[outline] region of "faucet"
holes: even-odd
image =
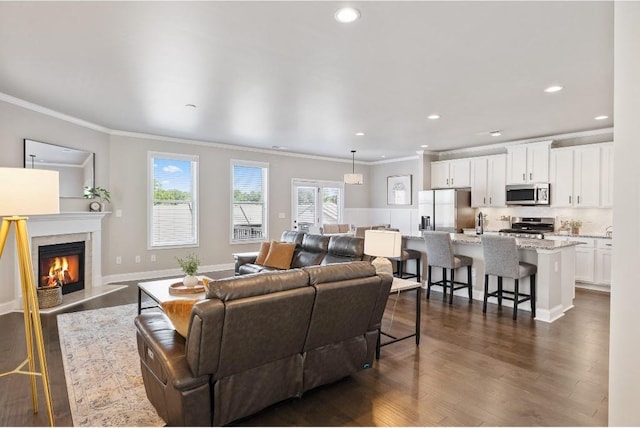
[[[605,232],[606,237],[612,237],[613,232],[612,229],[613,226],[608,226],[606,229],[606,234]]]

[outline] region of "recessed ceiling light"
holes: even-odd
[[[544,92],[551,93],[557,92],[562,90],[564,88],[561,86],[555,85],[553,86],[547,87],[544,91]]]
[[[360,18],[360,13],[357,9],[349,7],[339,9],[334,16],[337,21],[343,23],[350,23],[355,21]]]
[[[598,120],[603,120],[608,118],[608,116],[604,115],[599,115],[601,116],[597,116],[593,119]]]
[[[440,115],[436,114],[432,114],[427,117],[427,118],[431,120],[435,120],[440,118]]]
[[[279,150],[285,150],[286,148],[287,147],[275,145],[272,145],[272,149]]]
[[[490,134],[492,136],[501,136],[502,134],[503,133],[499,130],[494,130],[496,131],[491,131]]]
[[[386,155],[382,155],[379,157],[383,158],[386,158]]]
[[[426,145],[422,145],[419,147],[425,148],[429,147],[429,146],[425,144]]]
[[[185,104],[185,107],[190,108],[194,108],[195,110],[196,106],[195,104]]]
[[[358,132],[354,135],[359,136],[363,136],[366,134],[363,132]]]

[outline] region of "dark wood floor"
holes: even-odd
[[[430,301],[422,300],[422,330],[420,347],[411,339],[383,347],[381,358],[373,367],[341,381],[306,393],[302,399],[280,403],[235,424],[243,426],[408,426],[606,426],[608,402],[609,294],[577,289],[575,307],[553,325],[531,320],[528,312],[521,311],[517,321],[512,321],[510,308],[501,312],[491,304],[485,317],[480,302],[467,303],[467,299],[455,296],[453,307],[443,303],[438,293],[433,293]],[[0,379],[0,426],[47,426],[47,415],[40,386],[41,413],[33,416],[28,377],[12,375]],[[55,314],[42,316],[55,412],[56,425],[72,425],[62,364]],[[12,370],[25,357],[22,314],[14,313],[0,316],[0,371]],[[415,293],[401,294],[393,314],[395,296],[390,297],[383,323],[384,329],[396,334],[411,333],[414,321]],[[132,285],[127,288],[65,310],[70,312],[137,302],[136,287]]]

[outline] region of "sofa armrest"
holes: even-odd
[[[235,270],[235,274],[238,275],[240,266],[250,263],[254,263],[258,256],[259,252],[255,251],[257,252],[253,252],[235,253],[233,254],[234,260]]]
[[[194,376],[188,364],[185,352],[185,339],[177,333],[171,323],[163,313],[149,312],[136,316],[135,323],[138,335],[138,349],[140,358],[154,373],[158,379],[165,379],[172,384],[177,391],[188,391],[208,383],[210,379],[210,375],[200,376]]]

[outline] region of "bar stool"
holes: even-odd
[[[426,246],[428,269],[427,291],[426,298],[429,299],[431,286],[438,285],[443,287],[443,300],[445,300],[448,286],[451,290],[449,300],[449,304],[453,304],[453,297],[454,291],[459,289],[468,288],[469,297],[469,301],[472,302],[472,275],[471,268],[473,258],[454,254],[450,235],[448,232],[432,231],[425,231],[424,235]],[[455,281],[455,270],[467,266],[467,283],[464,283]],[[442,267],[443,279],[440,281],[432,282],[432,267]],[[450,279],[447,279],[447,269],[450,269]]]
[[[396,270],[394,273],[395,276],[402,279],[416,278],[416,282],[421,282],[421,252],[416,250],[410,249],[402,249],[400,257],[390,257],[389,260],[396,265]],[[407,260],[416,260],[416,269],[415,273],[405,272],[405,264]]]
[[[519,261],[516,241],[514,237],[485,234],[481,237],[485,264],[485,282],[484,291],[483,312],[486,312],[488,297],[497,297],[499,308],[502,304],[502,299],[514,301],[513,314],[513,320],[517,319],[517,305],[529,300],[531,305],[531,317],[535,318],[536,287],[535,278],[538,266],[528,263]],[[525,294],[520,291],[519,279],[530,276],[530,294]],[[503,277],[514,279],[514,291],[504,290],[502,284]],[[489,275],[497,276],[497,290],[489,293]]]

